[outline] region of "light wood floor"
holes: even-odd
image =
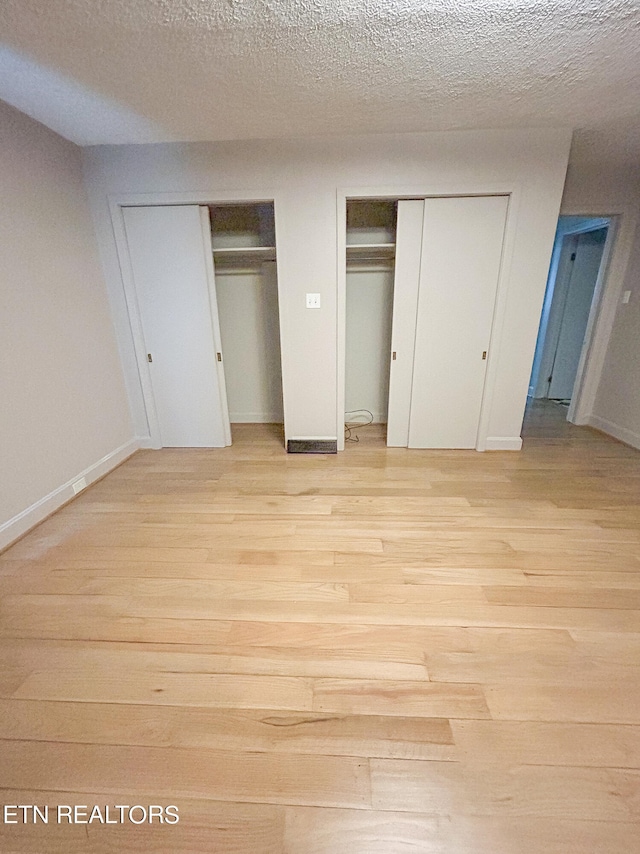
[[[1,852],[194,852],[228,854],[631,854],[640,848],[640,453],[588,429],[567,426],[563,409],[551,404],[531,412],[522,453],[430,452],[383,448],[377,427],[359,431],[363,441],[338,456],[287,456],[272,427],[236,427],[233,447],[222,451],[172,450],[140,452],[0,557],[0,782],[3,804],[178,805],[179,825],[0,825]]]

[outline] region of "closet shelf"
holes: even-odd
[[[384,259],[392,259],[395,254],[395,243],[378,243],[374,244],[347,244],[346,249],[347,259],[369,259],[373,260]]]
[[[275,246],[250,246],[248,247],[237,247],[213,248],[213,252],[214,258],[221,259],[240,259],[244,257],[254,260],[274,260],[276,255],[276,250]]]

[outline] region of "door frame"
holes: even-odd
[[[503,248],[494,309],[490,342],[476,445],[476,450],[483,451],[487,449],[490,409],[496,382],[497,365],[507,300],[508,276],[514,252],[518,213],[522,192],[520,182],[504,184],[434,184],[409,186],[356,187],[338,188],[336,195],[337,218],[337,449],[341,452],[345,448],[344,427],[346,357],[346,205],[348,200],[356,199],[371,200],[395,200],[452,197],[505,195],[509,197],[505,227]]]
[[[638,218],[638,211],[634,205],[615,205],[610,207],[562,206],[558,216],[577,216],[597,219],[606,218],[611,220],[598,278],[588,325],[588,340],[582,352],[570,407],[566,419],[576,425],[587,425],[591,423],[595,401],[618,306],[620,300],[631,255]],[[594,311],[596,296],[598,304]]]
[[[584,393],[586,374],[589,364],[589,358],[592,348],[597,321],[601,312],[602,304],[609,273],[609,268],[614,249],[619,226],[618,217],[614,216],[609,219],[609,224],[594,289],[579,360],[570,403],[567,415],[567,420],[573,423],[577,423],[577,413],[581,412],[582,398]]]
[[[607,275],[607,267],[615,243],[617,218],[598,217],[599,223],[588,226],[579,226],[562,233],[559,260],[555,278],[547,328],[543,343],[539,370],[544,374],[548,373],[555,360],[555,353],[559,344],[564,310],[559,317],[553,313],[556,294],[562,297],[562,291],[557,290],[560,283],[564,288],[564,303],[566,303],[571,285],[572,270],[567,269],[567,258],[572,242],[577,252],[578,240],[581,235],[606,228],[607,234],[604,244],[593,292],[575,379],[571,395],[571,401],[568,412],[568,420],[574,420],[569,417],[579,402],[579,394],[575,391],[580,389],[588,352],[590,347],[596,319],[599,312]],[[545,381],[546,391],[544,398],[548,398],[550,383]],[[564,278],[568,272],[569,278],[565,283]],[[539,379],[536,386],[540,385]]]
[[[140,446],[159,450],[162,446],[160,431],[143,334],[141,316],[130,257],[122,208],[131,207],[176,206],[180,205],[204,207],[228,204],[273,204],[276,239],[276,269],[278,280],[278,319],[281,330],[283,326],[283,305],[278,264],[278,215],[277,194],[273,192],[227,191],[208,193],[145,193],[108,195],[107,199],[113,231],[135,357],[149,433],[149,440],[140,442]],[[221,409],[225,431],[225,437],[231,445],[231,437],[224,374],[224,363],[215,362],[221,398]],[[219,327],[218,308],[211,306],[212,330],[216,350],[222,353]],[[206,262],[209,296],[211,292],[211,281],[210,276],[214,276],[213,257]],[[283,379],[283,409],[285,413],[285,447],[286,443],[286,406]],[[282,350],[282,334],[279,342]]]

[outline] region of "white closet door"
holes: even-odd
[[[409,439],[409,424],[414,357],[416,321],[420,275],[425,200],[400,200],[397,207],[397,217],[392,329],[387,432],[387,445],[393,447],[407,447]]]
[[[198,206],[154,206],[122,209],[146,349],[152,358],[149,366],[155,409],[163,447],[223,447],[225,439],[216,371],[216,360],[200,210]]]
[[[503,243],[508,200],[506,196],[434,198],[425,200],[424,224],[409,426],[409,448],[476,448],[487,361],[482,356],[489,346]]]
[[[204,249],[205,267],[207,277],[214,344],[216,352],[216,365],[217,383],[219,394],[220,410],[224,433],[224,444],[229,447],[232,443],[231,428],[229,414],[223,350],[220,325],[219,306],[213,257],[212,234],[210,212],[207,206],[200,206],[200,216],[202,240]]]

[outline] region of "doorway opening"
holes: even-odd
[[[529,398],[536,400],[547,400],[564,409],[569,421],[576,404],[594,324],[598,311],[603,288],[605,269],[610,252],[613,230],[611,217],[561,216],[558,222],[547,283],[529,386]]]
[[[209,205],[214,274],[210,287],[210,297],[215,316],[217,310],[223,358],[223,376],[232,436],[244,435],[245,428],[239,425],[254,424],[276,425],[279,433],[283,431],[283,403],[274,209],[273,203]]]
[[[365,439],[376,444],[385,443],[388,413],[395,263],[395,243],[397,203],[393,200],[347,200],[346,278],[345,407],[345,442],[347,446]],[[371,425],[371,429],[362,429]]]

